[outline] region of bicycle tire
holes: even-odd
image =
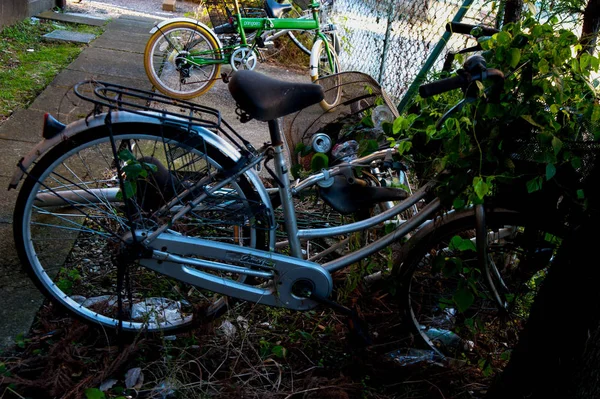
[[[405,318],[417,346],[428,347],[445,356],[461,358],[465,357],[488,371],[497,371],[505,366],[527,318],[529,309],[537,292],[537,286],[543,277],[560,242],[562,228],[549,222],[544,223],[530,215],[506,210],[491,210],[486,213],[486,222],[489,232],[488,257],[492,265],[499,265],[500,260],[506,261],[499,272],[507,288],[503,290],[497,278],[495,284],[508,304],[506,310],[500,310],[476,265],[477,257],[475,249],[460,248],[450,244],[453,237],[457,236],[464,240],[474,237],[475,211],[469,210],[451,214],[433,229],[426,233],[417,234],[407,244],[408,254],[399,270],[403,307],[407,312]],[[461,300],[463,308],[470,299],[472,303],[469,307],[461,309]],[[465,292],[471,292],[471,298]]]
[[[154,87],[164,94],[179,99],[189,99],[200,96],[210,89],[219,77],[221,64],[217,63],[203,66],[191,65],[183,56],[195,52],[203,52],[208,60],[219,60],[223,58],[222,50],[213,34],[201,26],[188,22],[179,21],[167,25],[153,33],[146,45],[144,52],[144,67],[147,75]]]
[[[126,204],[114,194],[116,183],[116,164],[113,159],[108,128],[103,126],[85,131],[55,146],[40,159],[28,174],[19,193],[14,215],[14,234],[17,251],[24,268],[40,290],[52,301],[79,319],[109,328],[118,327],[116,271],[119,255],[128,254],[123,238],[126,231]],[[175,213],[181,201],[168,208],[169,212],[163,220],[155,211],[202,179],[205,187],[216,183],[225,175],[220,173],[236,163],[220,151],[204,142],[200,136],[169,127],[136,123],[113,125],[112,130],[118,148],[125,149],[142,163],[154,163],[156,171],[147,170],[147,176],[136,180],[136,193],[129,199],[136,228],[151,231]],[[135,264],[135,259],[128,267],[128,282],[122,291],[124,318],[122,329],[127,332],[178,332],[199,324],[203,319],[218,317],[227,307],[226,298],[208,293]],[[263,249],[267,246],[267,231],[248,226],[248,220],[259,219],[259,200],[253,186],[242,175],[237,182],[232,182],[208,197],[190,212],[170,225],[167,233],[218,240]],[[243,280],[242,276],[222,274],[223,278]]]
[[[319,103],[325,112],[330,110],[338,104],[341,98],[341,78],[327,79],[319,80],[322,78],[337,74],[341,69],[337,55],[332,49],[329,49],[334,61],[334,67],[332,71],[327,54],[327,48],[322,39],[318,39],[314,44],[311,52],[310,63],[311,78],[316,84],[320,84],[323,88],[325,94],[324,99]]]
[[[312,30],[298,31],[293,31],[291,30],[286,33],[290,39],[301,51],[310,56],[312,47],[316,39],[316,31]],[[336,31],[324,32],[329,42],[334,47],[335,52],[339,54],[340,50],[340,41]],[[294,8],[293,8],[285,13],[282,18],[292,18],[297,19],[302,18],[300,13]],[[329,23],[330,22],[321,20],[321,26]],[[307,14],[307,18],[312,18],[312,13]]]

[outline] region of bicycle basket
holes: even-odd
[[[204,0],[203,2],[211,22],[213,29],[219,27],[226,25],[233,27],[234,2],[229,0],[225,1],[221,0]],[[254,0],[248,0],[244,1],[238,1],[241,13],[243,17],[254,18],[259,18],[267,16],[263,6],[262,1]]]
[[[366,74],[358,72],[343,72],[322,78],[317,81],[324,89],[326,98],[339,96],[339,100],[334,107],[325,112],[318,103],[284,118],[284,130],[287,143],[292,153],[297,153],[292,158],[292,164],[297,165],[307,157],[311,158],[313,153],[322,152],[323,147],[319,148],[318,138],[324,138],[331,141],[330,149],[324,152],[331,164],[364,154],[370,150],[376,150],[381,145],[388,146],[380,125],[381,121],[392,122],[398,115],[396,108],[381,87],[373,78]]]

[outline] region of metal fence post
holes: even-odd
[[[389,46],[390,38],[392,27],[394,12],[394,0],[388,0],[389,2],[387,24],[386,31],[383,45],[382,58],[380,68],[379,77],[378,82],[379,80],[380,85],[383,85],[383,74],[384,74]]]
[[[401,114],[404,109],[412,100],[421,84],[437,59],[451,36],[451,32],[445,32],[440,40],[413,81],[404,95],[399,105],[396,107]],[[452,20],[454,22],[460,22],[467,12],[474,0],[464,0],[460,8]]]

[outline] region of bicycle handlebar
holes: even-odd
[[[419,94],[424,98],[430,97],[434,95],[460,88],[465,88],[472,82],[476,80],[482,80],[491,79],[499,81],[504,79],[504,75],[503,72],[497,69],[489,68],[479,73],[471,74],[463,72],[463,73],[457,76],[436,81],[419,86]]]
[[[469,35],[473,35],[476,38],[484,36],[491,36],[496,33],[500,32],[499,30],[494,28],[481,25],[474,25],[456,22],[450,22],[446,24],[446,30],[450,32]],[[477,28],[475,32],[472,31]]]
[[[447,78],[429,83],[428,84],[424,84],[419,87],[419,93],[421,97],[425,98],[448,91],[460,88],[466,86],[469,82],[466,76],[459,75],[453,77]]]

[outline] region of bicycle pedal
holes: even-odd
[[[272,41],[266,41],[262,44],[264,44],[263,48],[272,48],[274,46],[274,42]]]

